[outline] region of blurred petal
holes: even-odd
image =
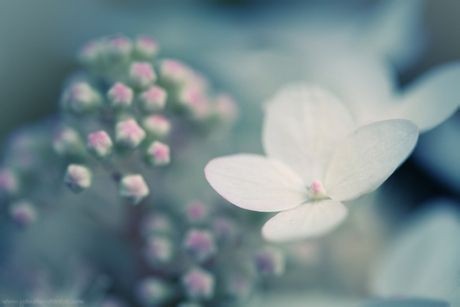
[[[387,120],[369,124],[358,129],[341,144],[337,149],[332,159],[326,174],[325,185],[327,194],[334,199],[343,201],[353,199],[370,192],[379,187],[396,169],[409,155],[414,148],[418,137],[418,131],[416,126],[409,121],[405,120]]]
[[[290,210],[281,212],[277,214],[265,223],[262,230],[262,234],[267,240],[274,241],[287,241],[312,237],[319,236],[332,230],[343,221],[347,214],[347,209],[342,203],[331,200],[322,200],[315,202],[310,202]]]
[[[301,84],[289,86],[281,90],[267,106],[263,135],[263,142],[265,150],[268,156],[282,161],[288,165],[297,173],[301,175],[307,183],[318,178],[323,178],[326,163],[332,154],[334,147],[353,129],[353,122],[347,109],[332,95],[318,87]]]
[[[431,71],[423,76],[402,95],[399,105],[390,111],[391,116],[388,118],[405,118],[411,120],[418,126],[421,131],[425,131],[433,128],[443,122],[459,108],[460,104],[460,92],[458,89],[460,82],[460,62],[453,64],[447,64]]]
[[[342,101],[348,106],[358,124],[365,124],[377,120],[383,110],[388,109],[388,104],[392,102],[394,91],[394,72],[388,64],[379,57],[352,50],[345,49],[338,54],[333,54],[326,56],[323,53],[319,59],[312,58],[308,66],[308,70],[311,76],[308,80],[317,82],[339,96]],[[327,57],[327,60],[321,59]]]
[[[460,293],[460,284],[459,280],[460,268],[460,216],[458,210],[454,209],[458,204],[445,201],[438,201],[431,204],[432,209],[417,217],[395,241],[390,247],[387,254],[383,258],[376,272],[373,287],[376,295],[390,297],[405,296],[446,300],[452,303],[456,294]]]
[[[220,195],[233,204],[244,209],[266,212],[274,212],[289,209],[297,206],[305,201],[307,191],[300,177],[293,172],[286,166],[280,162],[256,155],[242,154],[218,158],[210,161],[205,168],[205,174],[207,179],[210,184]]]

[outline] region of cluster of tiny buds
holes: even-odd
[[[175,224],[167,208],[161,211],[154,209],[144,216],[140,231],[145,239],[144,254],[147,265],[155,271],[159,270],[163,273],[159,275],[154,274],[144,279],[138,286],[138,292],[145,293],[145,280],[156,280],[151,286],[155,291],[151,290],[148,300],[144,294],[141,300],[145,305],[149,302],[158,302],[169,303],[168,296],[162,294],[174,292],[184,294],[179,298],[182,302],[180,306],[191,306],[204,304],[221,299],[220,295],[233,300],[242,300],[248,297],[258,280],[257,276],[263,279],[281,275],[284,271],[285,265],[283,254],[278,250],[271,247],[254,248],[242,243],[238,225],[234,219],[217,208],[213,208],[204,202],[195,200],[185,204],[182,214],[173,213]],[[222,274],[221,265],[214,267],[224,259],[232,269]],[[239,246],[239,252],[234,255],[228,255],[234,250],[234,246]],[[179,278],[180,284],[170,282]],[[176,243],[179,238],[183,238],[181,244]],[[159,288],[168,290],[159,292]],[[246,264],[237,269],[242,263]],[[182,287],[183,292],[177,288]]]
[[[196,120],[204,124],[231,122],[235,120],[237,113],[236,105],[230,96],[223,94],[211,96],[208,81],[200,74],[179,60],[171,59],[157,59],[158,45],[154,39],[144,36],[132,40],[124,36],[117,35],[90,42],[81,50],[80,59],[87,70],[84,74],[79,74],[64,91],[62,97],[64,116],[64,126],[59,129],[53,138],[53,147],[58,154],[69,157],[71,162],[79,162],[68,166],[65,176],[65,183],[73,192],[79,192],[89,188],[94,163],[102,163],[105,170],[109,164],[113,172],[112,176],[118,185],[120,195],[137,204],[149,194],[149,189],[144,178],[139,174],[123,175],[124,171],[129,172],[125,162],[123,172],[118,169],[116,161],[120,161],[126,157],[142,157],[147,164],[156,167],[164,166],[171,163],[171,144],[174,118],[185,116],[187,120]],[[141,151],[141,155],[128,155],[132,151]]]

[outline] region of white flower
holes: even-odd
[[[332,229],[342,221],[348,213],[342,201],[352,200],[375,189],[383,183],[404,160],[414,148],[418,135],[417,126],[406,120],[389,120],[377,122],[357,128],[348,111],[336,98],[319,88],[299,85],[289,87],[279,92],[267,107],[263,135],[263,143],[267,157],[250,154],[239,154],[215,159],[209,162],[205,169],[206,177],[213,188],[227,200],[242,208],[255,211],[270,212],[282,211],[265,223],[262,232],[265,238],[272,241],[282,241],[320,235]]]
[[[460,61],[443,65],[430,70],[406,88],[399,90],[395,83],[395,73],[390,66],[380,58],[368,55],[346,52],[338,56],[328,57],[331,61],[323,61],[315,65],[311,63],[307,66],[311,77],[307,79],[324,85],[338,95],[350,108],[357,121],[361,124],[373,122],[379,120],[399,118],[409,120],[416,124],[422,133],[439,125],[458,110],[460,103],[460,92],[458,88],[460,81]]]

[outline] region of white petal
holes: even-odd
[[[328,168],[324,185],[327,193],[331,198],[342,201],[353,199],[374,190],[380,186],[408,156],[412,151],[416,143],[418,136],[418,131],[416,126],[408,120],[386,120],[367,125],[358,129],[343,142],[337,149]]]
[[[353,129],[353,122],[348,111],[340,101],[332,95],[318,87],[301,84],[288,86],[280,91],[269,103],[266,110],[263,135],[263,144],[266,152],[269,157],[282,161],[288,165],[307,182],[317,179],[322,179],[326,163],[332,154],[334,148],[343,137]]]
[[[358,124],[366,124],[374,121],[382,115],[382,110],[386,110],[393,99],[395,85],[394,84],[394,72],[391,68],[382,58],[364,53],[357,53],[356,50],[343,51],[338,55],[335,53],[329,56],[328,60],[319,61],[313,58],[308,66],[311,77],[307,79],[313,82],[317,82],[335,94],[348,106]]]
[[[280,162],[256,155],[242,154],[218,158],[211,160],[205,168],[205,174],[208,181],[213,188],[224,198],[235,205],[242,208],[255,211],[270,212],[274,212],[289,209],[297,206],[305,200],[307,191],[300,177],[293,172],[285,165]]]
[[[280,242],[319,236],[332,230],[343,221],[347,214],[347,209],[342,203],[331,200],[322,200],[315,202],[310,202],[293,209],[279,213],[266,222],[261,232],[266,240]]]
[[[433,70],[426,74],[405,92],[398,104],[391,112],[390,118],[405,118],[411,120],[418,126],[421,131],[425,131],[433,128],[441,123],[454,113],[460,107],[460,92],[459,88],[460,82],[460,62],[453,64],[448,64]]]

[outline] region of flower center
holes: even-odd
[[[316,199],[314,200],[326,198],[326,192],[324,187],[320,180],[313,180],[311,184],[308,188],[309,192],[309,197],[312,199]]]

